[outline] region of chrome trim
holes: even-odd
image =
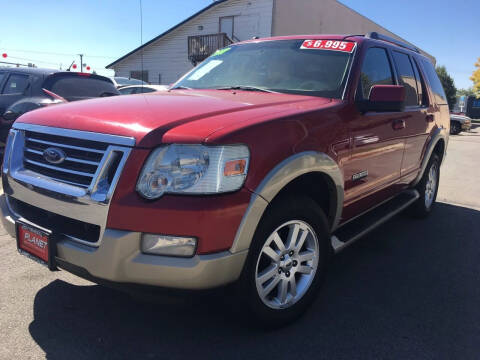
[[[333,232],[337,227],[340,220],[343,207],[344,195],[344,181],[342,172],[336,162],[331,158],[327,154],[313,151],[308,151],[296,154],[284,160],[273,169],[269,173],[260,184],[253,192],[249,205],[243,217],[230,250],[233,253],[248,249],[253,238],[254,233],[263,214],[268,205],[283,188],[292,181],[302,175],[310,173],[323,173],[329,177],[335,187],[335,204],[333,218],[331,222],[331,231]]]
[[[122,136],[107,134],[91,132],[87,131],[75,130],[53,127],[31,124],[15,122],[13,126],[14,129],[45,133],[48,134],[53,135],[70,137],[100,142],[117,145],[133,147],[135,144],[135,139],[131,137]]]
[[[105,151],[101,150],[89,148],[80,147],[71,145],[64,144],[53,142],[38,139],[32,138],[28,138],[28,141],[40,143],[42,144],[55,146],[84,151],[93,152],[101,154],[105,153],[103,152]]]
[[[25,162],[38,166],[58,171],[88,177],[92,178],[95,175],[91,173],[87,173],[74,170],[70,170],[65,168],[55,166],[46,164],[28,159],[24,159]]]
[[[70,157],[66,157],[64,161],[70,161],[85,164],[96,166],[97,166],[101,163],[85,160]],[[41,151],[36,150],[28,148],[25,148],[25,151],[32,153],[38,154],[39,155],[43,155],[43,152]]]
[[[50,212],[99,226],[100,230],[99,240],[94,243],[69,237],[76,242],[92,247],[99,245],[106,227],[109,205],[120,176],[132,149],[128,147],[114,145],[110,143],[126,143],[125,139],[129,139],[128,144],[134,144],[136,140],[123,137],[116,141],[114,135],[95,134],[79,131],[39,126],[34,125],[30,127],[25,124],[15,125],[11,131],[10,148],[8,152],[9,157],[5,159],[3,172],[4,184],[3,184],[7,199],[11,197]],[[24,158],[25,142],[25,131],[53,134],[64,137],[73,137],[82,133],[81,139],[85,139],[103,142],[107,147],[103,154],[102,160],[97,164],[96,173],[87,173],[66,169],[29,160]],[[86,176],[92,179],[90,185],[84,185],[71,181],[67,181],[37,173],[24,167],[24,161],[30,163],[55,170],[78,175]],[[111,182],[107,181],[111,166],[118,156],[121,157]],[[93,150],[86,148],[86,152]]]

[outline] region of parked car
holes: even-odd
[[[0,145],[3,145],[13,122],[22,114],[35,109],[67,101],[73,101],[120,94],[108,78],[102,76],[48,69],[28,68],[14,68],[0,67]]]
[[[116,77],[111,77],[112,82],[114,83],[117,88],[120,88],[131,85],[148,85],[148,83],[138,79],[124,77],[120,77],[114,76]]]
[[[432,63],[414,47],[372,32],[365,36],[324,35],[290,36],[236,43],[211,56],[176,83],[168,93],[94,100],[51,107],[21,116],[10,133],[3,168],[4,195],[0,199],[4,228],[17,239],[19,251],[48,265],[50,269],[60,268],[102,284],[139,284],[187,290],[210,289],[235,282],[239,292],[238,305],[252,310],[252,320],[278,326],[294,319],[306,310],[322,283],[330,257],[407,207],[412,216],[426,217],[434,210],[442,162],[449,139],[449,111],[445,95]]]
[[[463,131],[470,131],[472,122],[471,123],[471,119],[467,116],[456,114],[451,113],[450,116],[450,134],[456,135]]]
[[[169,86],[163,85],[132,85],[128,86],[125,86],[118,89],[121,95],[138,94],[143,93],[147,93],[159,91],[165,91],[169,89]]]

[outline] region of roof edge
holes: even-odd
[[[121,57],[105,67],[107,69],[109,69],[116,64],[145,47],[167,35],[183,25],[208,10],[220,4],[229,1],[227,0],[215,0],[213,3],[202,9],[189,17],[156,37],[136,48],[125,55]]]

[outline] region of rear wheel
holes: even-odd
[[[419,199],[411,205],[410,212],[413,216],[421,218],[428,216],[431,212],[435,204],[438,191],[440,175],[440,159],[438,155],[433,153],[421,180],[416,187],[416,188],[420,195]]]
[[[328,254],[328,228],[325,216],[320,208],[315,202],[308,198],[301,197],[278,200],[270,205],[255,234],[241,281],[241,289],[254,316],[255,321],[260,320],[262,324],[270,327],[283,325],[295,319],[302,314],[313,300],[316,292],[320,286],[324,276]]]

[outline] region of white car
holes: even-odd
[[[127,86],[119,88],[118,90],[122,96],[123,95],[133,94],[148,93],[158,91],[165,91],[169,89],[169,86],[165,85],[130,85],[132,86]]]

